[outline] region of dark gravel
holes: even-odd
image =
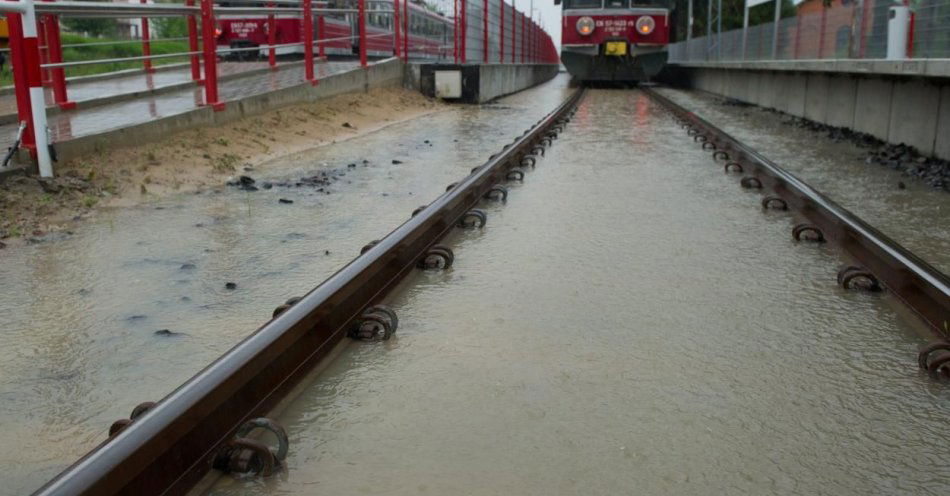
[[[934,188],[950,192],[950,161],[922,155],[914,148],[903,143],[891,144],[865,133],[855,131],[848,128],[838,127],[816,122],[809,119],[792,116],[781,112],[765,109],[785,116],[784,124],[811,131],[835,142],[850,142],[859,147],[867,150],[864,159],[864,164],[884,166],[899,172],[902,176],[915,178]],[[723,104],[729,106],[746,106],[740,102],[726,100]],[[898,188],[906,187],[903,182],[898,182]]]

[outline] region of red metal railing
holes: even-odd
[[[52,87],[53,103],[66,111],[76,106],[68,96],[66,68],[82,65],[141,62],[144,72],[155,72],[154,62],[159,59],[185,59],[190,66],[191,78],[203,86],[204,104],[217,111],[225,107],[218,89],[218,61],[221,55],[251,51],[263,53],[271,70],[278,70],[277,50],[288,47],[303,48],[304,80],[316,86],[314,59],[325,56],[326,46],[346,40],[357,43],[360,65],[367,68],[369,56],[397,56],[404,60],[424,58],[442,60],[453,54],[456,63],[557,63],[558,55],[550,36],[534,21],[503,0],[455,0],[453,16],[448,18],[405,0],[349,0],[348,8],[328,8],[326,0],[268,0],[264,6],[252,0],[230,0],[225,7],[213,0],[185,0],[181,3],[126,3],[43,0],[38,3],[21,0],[7,0],[13,6],[4,10],[9,20],[9,42],[19,120],[27,124],[21,144],[37,158],[36,135],[32,108],[35,104],[45,113],[45,101],[31,102],[29,76],[36,73],[39,82]],[[61,17],[91,17],[141,20],[141,40],[96,42],[87,45],[142,43],[142,56],[65,62],[60,35]],[[266,44],[252,47],[221,47],[217,38],[220,16],[265,18],[267,31]],[[187,21],[187,52],[153,54],[149,18],[184,17]],[[301,39],[295,42],[278,43],[277,18],[292,18],[301,20]],[[328,37],[325,15],[341,17],[346,26],[344,35]],[[21,17],[27,8],[35,19],[37,37],[24,37]],[[372,26],[368,26],[367,15],[373,15]]]
[[[499,1],[487,0],[456,0],[456,9],[460,32],[457,38],[456,59],[458,63],[476,62],[481,63],[558,63],[559,59],[555,45],[549,35],[529,16],[517,10],[514,4],[509,4],[503,0]]]

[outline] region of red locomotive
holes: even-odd
[[[411,2],[408,6],[409,21],[408,25],[409,35],[408,43],[411,56],[415,58],[437,58],[451,55],[453,24],[451,20]],[[219,16],[217,23],[217,43],[219,47],[238,48],[266,47],[268,43],[268,18],[266,14],[251,16]],[[367,54],[371,56],[389,57],[395,54],[392,11],[394,7],[393,0],[367,0],[366,18]],[[320,36],[325,53],[329,55],[351,55],[359,53],[359,43],[357,18],[355,14],[329,13],[324,16],[324,33]],[[276,45],[299,43],[303,41],[302,19],[298,18],[285,18],[279,17],[275,19],[276,33]],[[245,59],[267,56],[268,48],[233,53],[232,58]],[[277,55],[303,54],[305,48],[301,45],[276,48]],[[356,9],[355,2],[329,2],[329,9]],[[400,1],[399,23],[403,23],[406,6]],[[320,29],[315,21],[315,31]]]
[[[672,21],[671,16],[672,0],[564,0],[562,14],[562,46],[561,59],[565,67],[576,79],[584,81],[639,81],[657,75],[666,63],[666,48],[671,38]]]

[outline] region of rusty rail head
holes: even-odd
[[[114,437],[102,443],[33,494],[44,495],[183,494],[196,484],[211,468],[216,453],[246,421],[265,414],[330,351],[365,308],[376,303],[415,267],[420,257],[453,227],[497,183],[504,182],[505,174],[545,138],[545,133],[576,105],[584,91],[578,90],[547,116],[494,157],[376,244],[303,297],[299,302],[272,319],[159,402]]]
[[[711,143],[716,152],[725,152],[731,162],[738,162],[743,169],[761,182],[763,189],[770,189],[785,201],[787,208],[803,216],[818,227],[827,240],[837,243],[877,278],[886,287],[927,323],[934,337],[946,337],[950,323],[950,278],[846,209],[836,203],[800,179],[717,127],[652,89],[642,88],[646,93],[696,130],[693,135],[706,137],[703,144]]]

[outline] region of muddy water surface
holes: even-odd
[[[869,149],[859,147],[849,142],[836,142],[819,133],[789,125],[790,116],[751,106],[723,106],[723,100],[706,93],[659,89],[666,95],[731,134],[831,198],[945,273],[950,272],[950,194],[933,188],[914,178],[904,177],[898,172],[876,164],[866,164],[865,159]]]
[[[448,241],[457,257],[451,271],[415,273],[389,301],[401,317],[398,335],[385,344],[352,343],[278,418],[289,431],[292,444],[285,472],[266,481],[221,479],[213,494],[784,494],[947,494],[950,489],[946,429],[950,390],[915,369],[919,326],[891,297],[839,290],[833,273],[842,260],[832,247],[793,243],[789,234],[793,222],[785,213],[761,212],[756,193],[742,191],[641,92],[597,90],[589,93],[567,130],[523,184],[514,184],[507,205],[485,204],[490,219],[484,229],[457,233]]]
[[[323,191],[307,186],[245,192],[233,189],[170,198],[143,208],[107,211],[67,240],[3,251],[0,261],[0,308],[5,312],[0,327],[0,447],[0,466],[4,467],[0,494],[28,494],[104,439],[112,421],[127,417],[136,403],[158,400],[266,321],[274,307],[289,297],[307,292],[358,254],[365,242],[382,236],[407,219],[414,208],[429,201],[556,106],[566,94],[566,81],[559,79],[540,87],[481,108],[461,107],[399,124],[369,135],[283,159],[257,180],[285,181],[330,171],[338,179]],[[225,289],[228,282],[236,283],[236,290]]]

